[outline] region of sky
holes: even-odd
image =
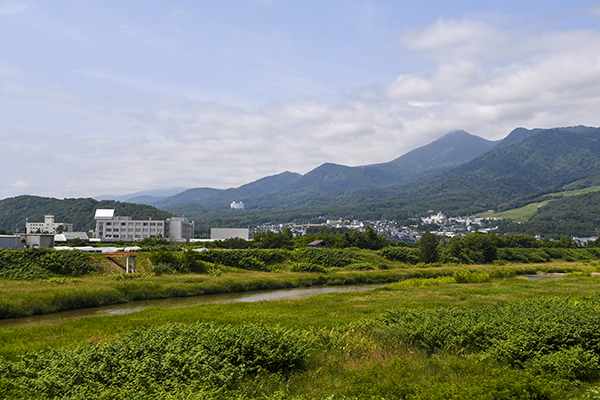
[[[0,199],[26,194],[62,198],[120,195],[154,189],[211,187],[225,189],[286,171],[306,173],[325,162],[356,166],[390,161],[449,132],[462,129],[489,140],[500,140],[516,127],[539,128],[580,125],[600,127],[600,1],[512,0],[495,1],[299,0],[118,0],[0,0],[0,192]]]

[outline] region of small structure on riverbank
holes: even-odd
[[[131,265],[131,273],[135,273],[136,253],[132,251],[129,251],[125,252],[104,253],[105,256],[109,258],[126,258],[126,273],[129,274],[130,272],[130,265]],[[132,262],[131,264],[130,263],[130,258]]]
[[[308,244],[308,247],[311,248],[330,248],[330,246],[326,241],[322,240],[316,240]]]

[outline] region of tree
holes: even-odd
[[[77,237],[69,241],[69,245],[74,247],[78,247],[85,246],[88,244],[85,241]]]
[[[283,233],[277,233],[270,231],[264,233],[260,233],[255,235],[253,240],[256,247],[264,249],[293,249],[293,235],[289,229],[290,228],[285,228]]]
[[[422,260],[426,263],[432,263],[437,261],[438,257],[438,244],[439,240],[438,236],[434,234],[428,229],[427,231],[423,233],[419,241],[418,245],[421,252]]]
[[[63,225],[62,224],[58,226],[57,226],[55,230],[56,232],[56,234],[61,234],[63,233],[65,229]]]

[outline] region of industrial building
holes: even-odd
[[[54,215],[45,215],[44,222],[26,222],[26,233],[28,234],[41,233],[56,234],[58,226],[63,226],[62,231],[67,232],[73,232],[73,225],[70,223],[54,222]]]
[[[54,234],[18,234],[16,235],[0,235],[0,248],[15,250],[29,248],[54,248]]]
[[[223,240],[233,238],[240,238],[245,240],[249,240],[249,228],[211,228],[211,240]]]
[[[137,241],[149,238],[153,238],[159,235],[171,242],[183,242],[188,241],[193,238],[194,230],[194,222],[180,217],[167,218],[166,220],[133,220],[128,216],[115,216],[115,209],[97,209],[94,218],[96,222],[95,234],[95,238],[104,241],[113,241],[117,240],[130,241]]]

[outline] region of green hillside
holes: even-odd
[[[110,200],[98,201],[91,198],[61,199],[24,195],[16,197],[0,200],[0,228],[7,231],[20,232],[25,231],[25,224],[26,218],[31,222],[44,221],[44,215],[54,215],[56,222],[72,223],[74,231],[87,231],[95,228],[94,218],[95,210],[105,208],[114,208],[116,215],[130,216],[135,219],[164,219],[170,217],[171,213],[157,209],[151,206],[118,202]]]
[[[521,207],[500,212],[489,211],[487,212],[477,214],[478,217],[485,218],[508,218],[516,221],[525,222],[530,220],[538,212],[540,208],[555,200],[566,197],[573,196],[600,191],[600,186],[589,187],[585,189],[557,192],[548,194],[543,196],[543,200],[534,202]]]

